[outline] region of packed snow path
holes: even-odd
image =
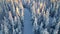
[[[28,9],[25,8],[24,15],[24,34],[33,34],[33,29],[32,25],[31,18],[32,17]]]

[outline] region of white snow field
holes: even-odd
[[[24,34],[33,34],[33,29],[31,21],[31,17],[32,17],[28,9],[25,8],[24,15]]]

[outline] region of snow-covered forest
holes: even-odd
[[[0,0],[0,34],[60,34],[60,0]]]

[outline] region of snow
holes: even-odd
[[[31,21],[31,17],[32,17],[28,9],[25,8],[24,15],[24,34],[33,34],[33,29]]]

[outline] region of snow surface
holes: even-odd
[[[33,34],[33,29],[31,21],[31,17],[32,17],[28,9],[26,8],[25,7],[24,16],[24,34]]]

